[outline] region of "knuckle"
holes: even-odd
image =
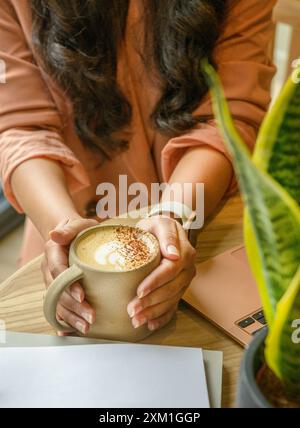
[[[65,266],[61,264],[57,263],[58,264],[54,264],[49,267],[50,272],[53,278],[55,278],[61,274],[65,269],[66,271],[66,266]]]
[[[159,317],[159,310],[156,305],[145,310],[145,315],[148,320],[150,320],[155,319]]]
[[[72,284],[68,287],[67,291],[72,295],[72,293],[79,293],[83,291],[83,289],[81,285],[77,282]]]
[[[190,274],[193,279],[196,275],[196,268],[195,264],[193,264],[190,270]]]
[[[169,230],[165,233],[165,237],[169,243],[177,243],[178,239],[178,236],[176,232],[177,231]]]
[[[44,245],[44,248],[46,252],[53,248],[56,244],[51,240],[50,239],[46,241]]]
[[[154,303],[153,299],[151,295],[151,292],[150,295],[148,295],[140,300],[139,305],[141,309],[142,310],[143,310],[153,305]]]
[[[64,309],[60,314],[58,311],[58,313],[61,317],[63,321],[64,321],[68,324],[73,327],[75,327],[76,321],[77,319],[75,315],[67,309]]]
[[[197,253],[195,248],[193,247],[189,244],[186,248],[186,250],[183,257],[184,263],[186,266],[190,266],[195,264],[196,256]]]
[[[190,244],[190,248],[189,249],[191,257],[195,258],[197,253],[196,249]]]
[[[75,325],[75,319],[74,315],[69,311],[67,309],[64,313],[63,320],[68,324],[74,327]]]
[[[55,278],[59,275],[60,271],[59,270],[56,266],[50,266],[49,269],[49,271],[52,277]]]
[[[65,307],[69,309],[72,305],[70,304],[69,297],[68,293],[66,291],[62,293],[60,297],[59,302],[61,304]]]
[[[162,318],[159,322],[159,328],[163,327],[164,326],[170,322],[173,317],[173,316],[175,312],[175,310],[172,310],[170,311],[163,317]]]
[[[163,259],[164,272],[166,276],[171,276],[175,273],[177,272],[177,264],[179,264],[166,259]]]
[[[68,292],[64,292],[61,297],[60,302],[69,310],[76,314],[80,315],[81,311],[81,307],[80,304],[73,299]]]
[[[144,294],[146,294],[146,296],[142,299],[148,299],[152,298],[150,296],[151,292],[159,288],[160,286],[160,282],[159,278],[153,278],[150,284],[147,285],[144,290]],[[146,300],[147,302],[149,301],[147,300]]]

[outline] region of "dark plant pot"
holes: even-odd
[[[257,333],[245,352],[242,362],[240,372],[238,388],[237,405],[238,408],[271,408],[273,407],[264,396],[258,386],[256,380],[257,373],[264,361],[264,345],[268,330],[265,328],[258,333]]]

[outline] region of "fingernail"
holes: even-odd
[[[80,293],[76,292],[72,291],[74,292],[71,292],[72,297],[77,301],[77,302],[82,303],[82,299]]]
[[[173,255],[179,256],[179,252],[177,248],[173,245],[169,245],[167,248],[167,250],[168,254]]]
[[[132,322],[134,328],[136,329],[141,326],[145,324],[147,320],[146,319],[136,320],[138,319],[133,319]]]
[[[145,293],[145,291],[144,290],[139,290],[137,293],[139,299],[140,297],[140,299],[144,297]]]
[[[130,317],[131,318],[133,318],[135,314],[135,311],[133,307],[129,306],[128,306],[127,310]]]
[[[64,335],[64,333],[60,331],[58,331],[57,334],[59,337],[63,337]]]
[[[75,324],[76,329],[82,333],[85,334],[86,328],[84,324],[80,321],[77,321]]]
[[[82,316],[89,324],[93,324],[93,318],[91,314],[87,313],[82,313]]]
[[[154,331],[156,328],[155,324],[151,323],[148,324],[148,328],[150,331]]]

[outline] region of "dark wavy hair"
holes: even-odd
[[[33,18],[33,43],[45,69],[60,86],[72,102],[76,131],[80,138],[87,147],[96,149],[108,158],[128,147],[128,142],[117,138],[116,133],[130,122],[132,113],[130,104],[116,83],[116,75],[118,50],[122,43],[124,37],[130,0],[30,0]],[[220,34],[226,11],[226,0],[134,0],[144,2],[145,36],[142,56],[149,74],[156,70],[161,96],[151,115],[153,126],[160,132],[169,136],[176,136],[193,127],[202,119],[195,116],[193,112],[207,91],[201,70],[200,62],[205,56],[212,62],[213,49]]]

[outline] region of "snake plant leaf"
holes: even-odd
[[[300,206],[300,84],[297,84],[291,77],[287,82],[284,88],[264,121],[259,133],[253,158],[254,163],[260,168],[267,171],[297,202]]]
[[[245,223],[245,235],[248,257],[257,281],[270,331],[267,338],[265,356],[268,365],[281,380],[288,390],[296,393],[300,393],[300,345],[292,341],[293,333],[293,322],[300,319],[300,219],[299,196],[299,121],[296,113],[300,110],[300,91],[290,79],[282,94],[266,119],[260,133],[258,144],[253,159],[235,128],[217,74],[207,62],[203,69],[211,90],[215,113],[221,130],[233,158],[236,173],[244,199],[246,208]]]
[[[300,338],[297,334],[296,328],[300,326],[300,266],[287,291],[277,306],[276,318],[266,340],[266,347],[265,354],[268,365],[283,383],[286,389],[291,395],[300,393],[300,344],[299,342]]]
[[[217,74],[211,65],[204,63],[203,67],[207,82],[210,87],[214,109],[220,128],[233,159],[236,174],[244,200],[246,208],[245,225],[245,238],[248,258],[258,285],[266,318],[271,329],[276,313],[277,304],[287,290],[300,265],[300,210],[298,204],[282,186],[261,167],[255,165],[247,148],[237,131],[235,127]]]

